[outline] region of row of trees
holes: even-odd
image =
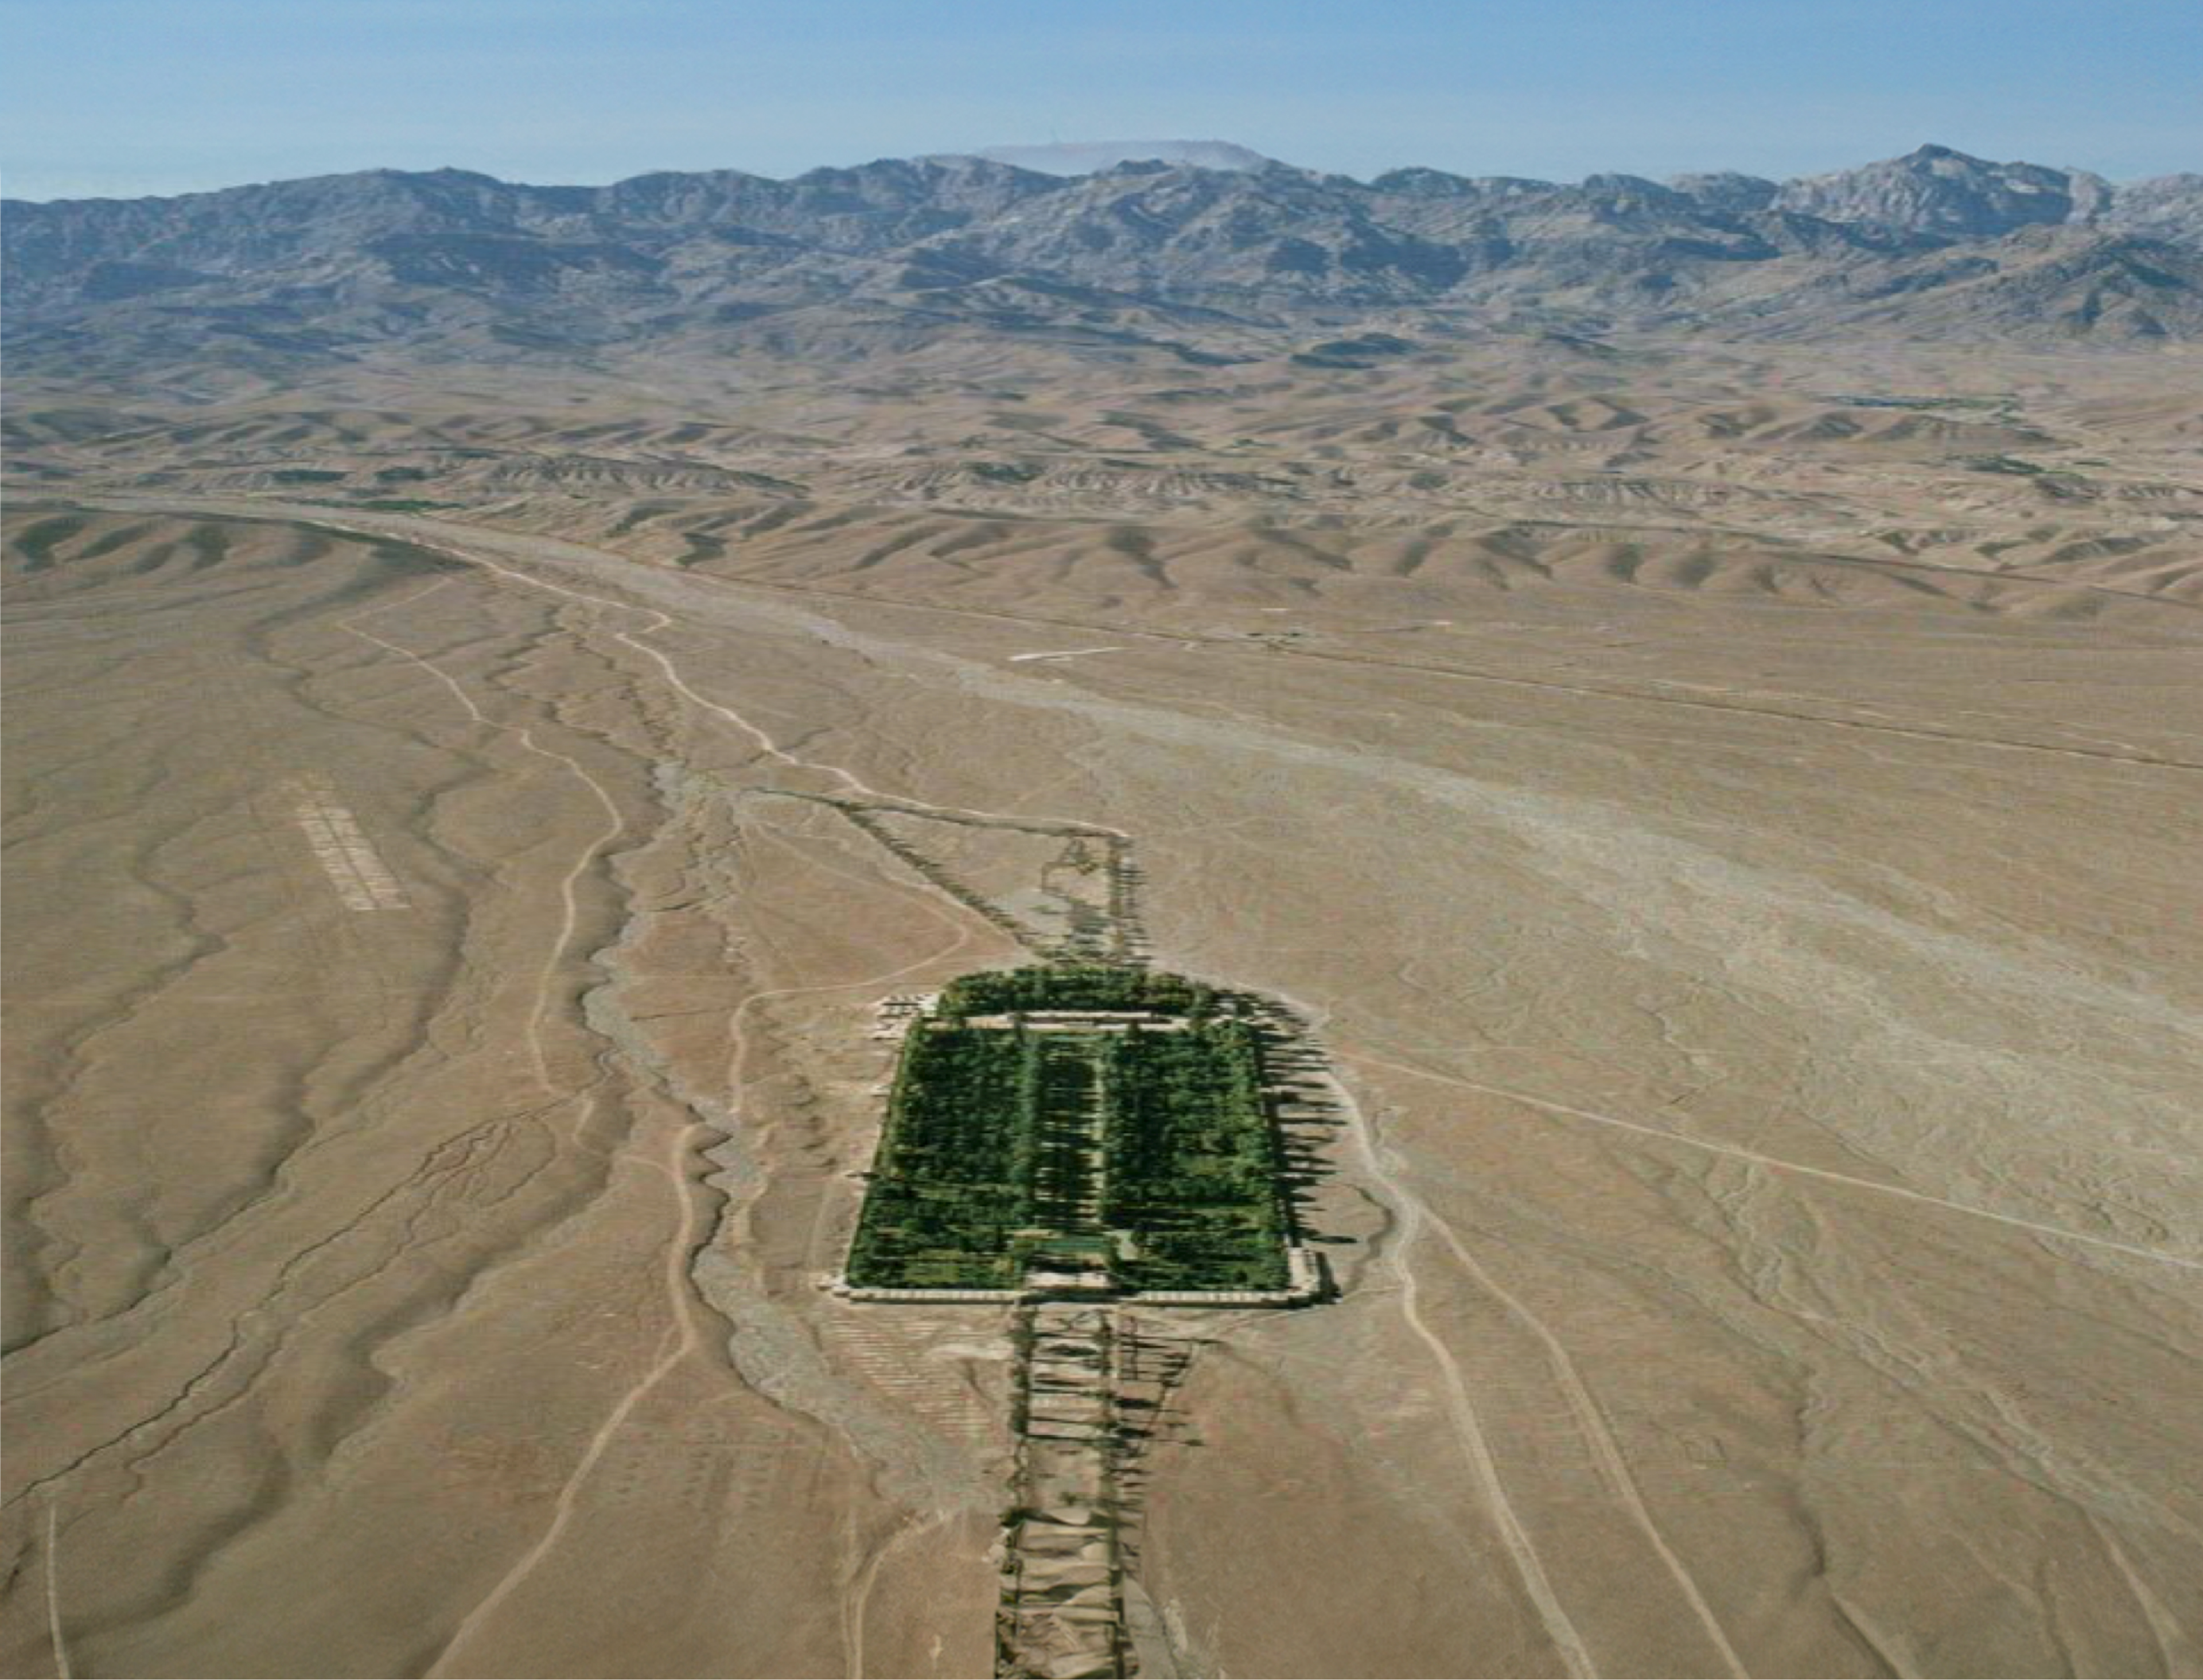
[[[1029,1116],[1035,1164],[1031,1200],[1036,1222],[1065,1235],[1092,1235],[1098,1232],[1092,1200],[1094,1169],[1089,1157],[1093,1144],[1091,1111],[1100,1076],[1093,1041],[1084,1034],[1044,1033],[1030,1035],[1040,1043],[1035,1062],[1038,1074]]]
[[[1036,1047],[1027,1033],[920,1026],[906,1041],[877,1158],[849,1257],[848,1276],[859,1286],[888,1287],[1008,1287],[1017,1281],[1009,1233],[1032,1223],[1035,1137],[1031,1121],[1039,1073]]]
[[[1173,1032],[1133,1032],[1112,1039],[1104,1048],[1106,1186],[1103,1223],[1137,1232],[1137,1257],[1123,1269],[1136,1287],[1189,1289],[1282,1287],[1286,1277],[1284,1250],[1290,1227],[1275,1129],[1268,1114],[1257,1041],[1249,1026],[1224,1019]]]
[[[947,1017],[1067,1010],[1141,1010],[1205,1019],[1218,1014],[1223,1000],[1214,989],[1179,976],[1119,965],[1061,963],[971,973],[952,981],[941,996],[940,1012]]]

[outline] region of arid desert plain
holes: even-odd
[[[132,395],[27,373],[13,391],[7,611],[10,1325],[1,1665],[9,1675],[972,1676],[993,1671],[1012,1461],[1009,1317],[995,1307],[855,1304],[831,1294],[881,1119],[880,1003],[1025,956],[1066,915],[1060,830],[1121,836],[1154,964],[1277,999],[1305,1022],[1336,1083],[1311,1115],[1305,1216],[1336,1298],[1298,1310],[1127,1310],[1153,1364],[1115,1513],[1138,1671],[1195,1676],[2192,1675],[2203,1671],[2203,363],[2191,348],[1732,344],[1491,334],[1375,364],[890,347],[865,368],[630,358],[594,371],[354,364],[300,380],[146,378]]]

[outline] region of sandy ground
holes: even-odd
[[[971,1675],[988,1672],[1007,1465],[1005,1322],[989,1309],[858,1309],[825,1296],[876,1128],[877,1001],[1018,953],[1012,937],[821,800],[888,805],[905,840],[1006,915],[1031,914],[1048,845],[975,837],[972,816],[1078,821],[1130,836],[1157,961],[1289,999],[1319,1024],[1341,1084],[1314,1216],[1344,1298],[1313,1311],[1172,1316],[1189,1352],[1136,1476],[1136,1575],[1185,1675],[2156,1675],[2203,1671],[2202,1001],[2198,405],[2159,360],[1898,367],[1866,351],[1840,373],[1799,360],[1513,369],[1459,400],[1460,446],[1438,441],[1429,371],[1266,394],[1067,394],[1034,477],[970,476],[979,395],[897,411],[926,458],[890,455],[896,405],[830,390],[753,398],[741,445],[676,458],[668,399],[581,392],[604,482],[518,482],[557,454],[540,404],[354,389],[343,407],[252,395],[110,434],[33,413],[10,526],[8,658],[10,1079],[4,1672],[29,1675]],[[421,462],[423,514],[296,500],[298,447],[325,462]],[[1845,435],[1814,391],[1953,387],[2020,405],[1928,418],[1997,438],[1883,434],[1923,411],[1854,409]],[[2077,488],[1966,464],[1990,453],[2072,462]],[[737,470],[792,484],[804,494],[653,480]]]

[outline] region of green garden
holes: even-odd
[[[1230,996],[1178,977],[1107,966],[1049,965],[964,976],[907,1036],[847,1270],[851,1285],[879,1288],[1018,1288],[1032,1264],[1106,1271],[1125,1290],[1240,1290],[1283,1288],[1291,1227],[1276,1129],[1266,1097],[1260,1038]],[[1114,1018],[1087,1023],[1025,1020],[1083,1012]]]

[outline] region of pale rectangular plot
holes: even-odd
[[[410,901],[349,808],[336,801],[334,789],[321,778],[298,784],[294,814],[316,859],[346,908],[356,912],[410,909]]]

